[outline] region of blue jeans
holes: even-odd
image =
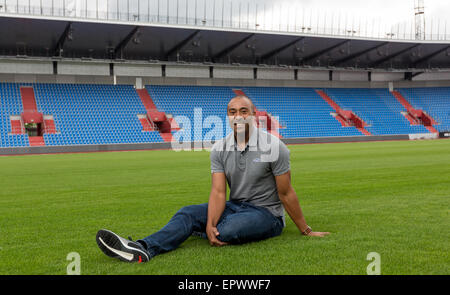
[[[217,237],[220,241],[232,244],[240,244],[253,241],[261,240],[280,235],[283,229],[283,221],[281,217],[274,216],[270,211],[265,208],[242,202],[238,202],[228,201],[221,217],[216,227],[219,233]],[[145,245],[151,257],[176,249],[182,243],[194,233],[206,238],[206,229],[208,210],[208,203],[188,206],[181,208],[162,229],[155,233],[145,238],[137,241]]]

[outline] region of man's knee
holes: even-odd
[[[223,242],[228,243],[237,243],[239,242],[239,238],[237,232],[232,230],[228,227],[217,227],[219,234],[217,237],[217,239]]]
[[[241,241],[242,236],[241,231],[242,233],[242,228],[236,224],[232,222],[227,222],[229,223],[221,223],[217,225],[217,229],[219,233],[220,234],[216,237],[221,241],[226,243],[230,243],[237,244],[242,242],[244,241]]]
[[[256,227],[254,223],[242,218],[233,218],[218,224],[217,227],[219,234],[217,237],[220,241],[234,244],[238,244],[266,239],[281,234],[282,227],[276,226],[267,226],[257,225]]]

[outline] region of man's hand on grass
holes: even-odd
[[[212,246],[221,246],[228,245],[228,243],[223,242],[217,239],[217,237],[219,234],[219,233],[216,227],[212,227],[207,226],[206,231],[207,236],[210,244]]]
[[[312,232],[314,231],[310,232],[310,233],[306,235],[308,236],[312,236],[323,237],[331,233],[327,232]]]

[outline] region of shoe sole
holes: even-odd
[[[99,230],[96,236],[96,240],[97,244],[104,254],[110,257],[117,258],[122,261],[127,262],[137,262],[139,263],[144,262],[148,262],[149,258],[148,254],[141,250],[140,249],[128,246],[129,241],[108,230],[103,229]]]

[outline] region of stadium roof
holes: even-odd
[[[241,64],[264,65],[372,69],[409,69],[450,68],[450,42],[441,41],[404,41],[326,36],[313,36],[306,34],[265,32],[198,27],[166,26],[137,23],[92,22],[76,20],[15,17],[0,17],[0,56],[85,58],[139,61],[157,61],[202,62],[224,64]]]

